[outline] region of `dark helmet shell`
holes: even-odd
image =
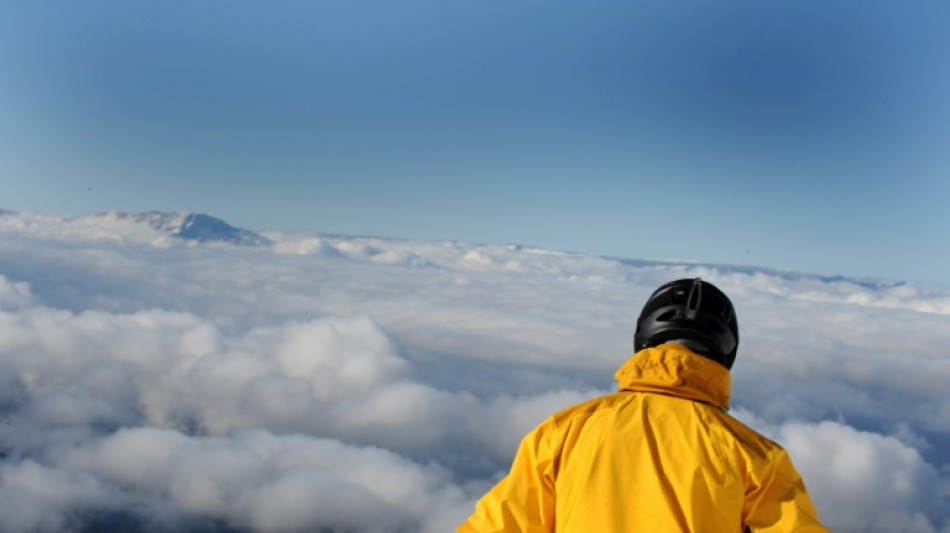
[[[687,340],[705,347],[696,351],[730,369],[734,363],[739,339],[737,322],[734,308],[728,297],[712,284],[696,278],[677,280],[664,284],[649,297],[638,319],[634,341],[635,351],[676,340]]]

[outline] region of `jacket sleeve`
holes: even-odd
[[[543,424],[525,437],[519,447],[508,475],[478,501],[473,514],[457,529],[457,533],[549,533],[554,531],[554,492],[553,457],[545,435],[547,425]]]
[[[802,480],[784,449],[778,448],[771,456],[763,471],[757,487],[747,495],[747,501],[744,516],[745,525],[751,533],[832,533],[821,524]]]

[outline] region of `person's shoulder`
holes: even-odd
[[[723,411],[717,411],[717,416],[721,430],[726,434],[728,439],[750,454],[764,458],[770,458],[777,453],[784,451],[782,446],[728,413]]]
[[[563,409],[553,414],[548,418],[547,423],[554,428],[564,428],[580,421],[585,421],[603,414],[614,412],[624,404],[629,402],[632,397],[630,393],[618,392],[598,396]]]

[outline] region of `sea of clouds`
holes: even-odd
[[[604,258],[518,246],[405,241],[312,234],[265,233],[257,246],[183,239],[139,219],[114,213],[80,218],[9,212],[0,214],[0,532],[118,531],[283,532],[449,532],[472,511],[475,501],[506,471],[520,438],[553,411],[616,389],[612,373],[631,355],[631,336],[640,305],[654,288],[670,279],[699,276],[718,284],[735,302],[743,335],[733,376],[733,415],[785,445],[800,470],[824,521],[837,533],[950,531],[950,289],[738,267]]]

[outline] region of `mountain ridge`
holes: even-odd
[[[46,215],[35,213],[22,213],[6,209],[0,209],[0,216],[33,215],[48,219],[53,218],[66,223],[101,220],[130,223],[145,227],[176,239],[205,243],[225,243],[239,246],[262,247],[278,245],[283,240],[276,236],[277,241],[256,231],[238,228],[219,218],[209,215],[186,210],[168,212],[155,210],[142,213],[133,213],[114,210],[80,217]],[[483,251],[505,255],[509,252],[549,253],[567,256],[597,258],[633,267],[656,266],[681,266],[711,268],[724,273],[760,273],[788,280],[810,279],[824,283],[847,282],[873,290],[903,286],[907,282],[870,278],[860,278],[835,274],[808,273],[769,267],[697,261],[625,258],[612,256],[553,250],[522,244],[480,244],[449,240],[441,240],[432,242],[463,245],[472,249],[468,253],[478,255]],[[364,235],[344,235],[315,232],[301,232],[305,236],[310,235],[312,240],[324,241],[333,240],[354,243],[363,240],[377,240],[394,243],[410,244],[416,240]],[[348,256],[373,255],[375,254],[346,251],[353,246],[331,243],[331,248]],[[504,258],[491,258],[491,260],[504,262]],[[414,258],[417,252],[407,253]]]
[[[161,232],[187,240],[202,242],[224,242],[244,246],[262,246],[272,244],[269,239],[253,231],[235,227],[221,219],[208,215],[185,210],[173,212],[152,211],[145,213],[128,213],[112,211],[100,216],[110,216],[119,219],[126,219],[145,224]]]

